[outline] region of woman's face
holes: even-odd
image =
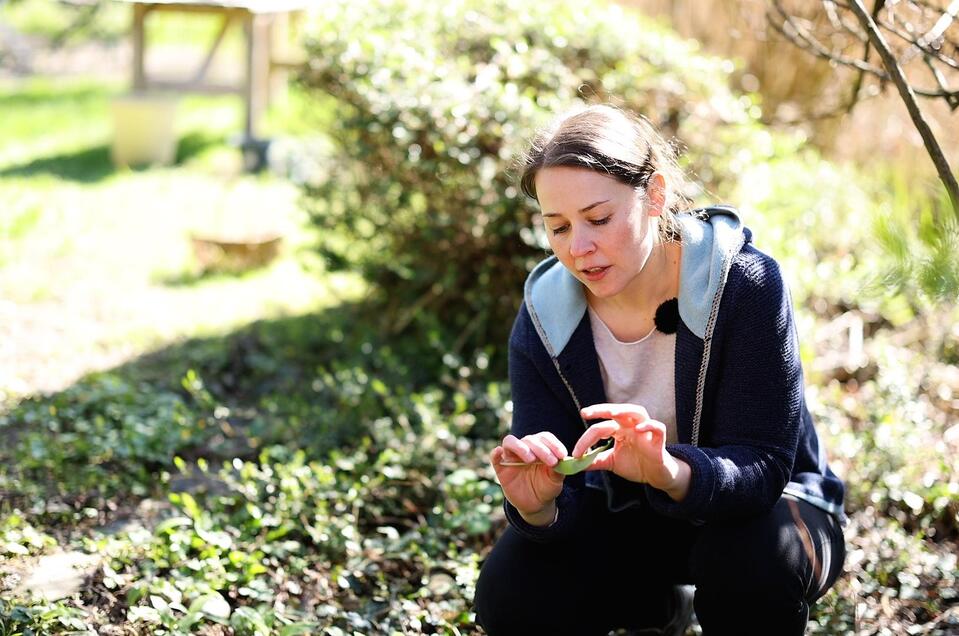
[[[606,175],[585,168],[557,166],[540,169],[535,179],[535,186],[550,246],[562,264],[597,298],[612,298],[629,288],[643,268],[653,248],[657,225],[649,218],[660,214],[658,209],[648,209],[639,193],[632,187]]]

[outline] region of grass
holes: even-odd
[[[268,173],[253,176],[241,172],[238,151],[227,143],[240,125],[240,103],[234,98],[184,98],[177,111],[178,151],[175,165],[142,170],[116,169],[110,161],[110,99],[119,92],[119,86],[81,79],[69,82],[39,79],[0,91],[0,107],[5,113],[0,132],[8,142],[0,159],[0,197],[7,205],[0,227],[0,295],[43,324],[66,310],[73,319],[52,331],[28,333],[5,389],[11,393],[61,387],[99,359],[112,363],[140,349],[187,335],[227,330],[263,316],[300,312],[356,294],[357,281],[346,277],[318,280],[298,256],[310,237],[297,208],[298,190],[286,180]],[[268,267],[236,276],[212,275],[201,270],[189,243],[190,235],[254,234],[279,231],[287,236],[282,256]],[[46,376],[49,380],[36,386],[36,379]]]

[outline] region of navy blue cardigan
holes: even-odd
[[[515,528],[532,540],[547,541],[567,534],[588,521],[579,513],[586,487],[604,488],[612,512],[634,505],[649,506],[658,513],[699,523],[757,514],[770,509],[783,494],[810,502],[842,519],[843,484],[829,469],[804,399],[802,368],[790,297],[776,262],[750,244],[751,235],[731,209],[701,210],[701,219],[684,218],[686,231],[680,290],[681,318],[676,332],[675,383],[678,443],[667,445],[668,452],[688,463],[692,472],[688,494],[680,503],[648,485],[630,482],[604,470],[566,477],[558,502],[557,522],[547,527],[530,526],[507,501],[506,516]],[[512,434],[518,437],[550,429],[570,450],[588,425],[579,415],[579,408],[607,401],[587,313],[582,310],[578,287],[554,259],[548,259],[533,274],[510,336],[509,361],[513,406]],[[700,269],[700,280],[695,280],[697,262],[710,260]]]

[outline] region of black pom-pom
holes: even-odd
[[[679,315],[678,308],[678,298],[673,298],[660,304],[655,313],[654,321],[656,328],[661,332],[667,334],[671,334],[676,332],[678,328]]]

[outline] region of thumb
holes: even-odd
[[[544,464],[540,467],[545,473],[547,480],[554,485],[558,485],[564,483],[565,476],[562,474],[556,471],[551,467]]]

